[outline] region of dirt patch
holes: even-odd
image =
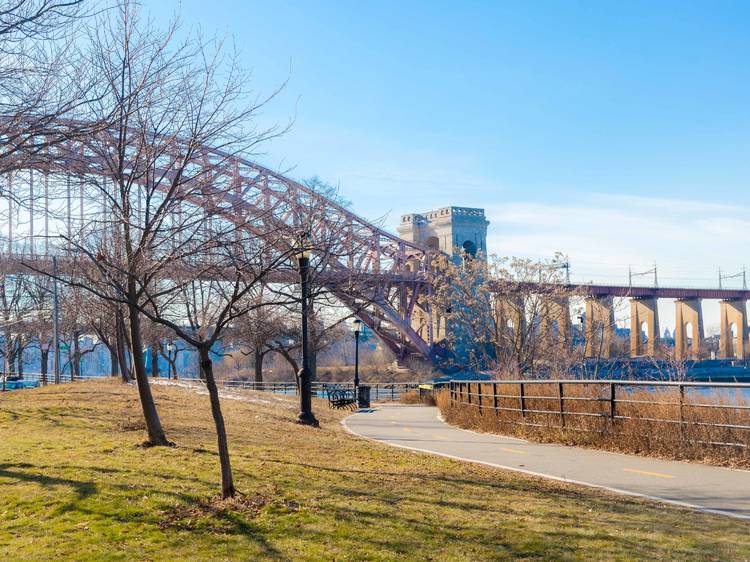
[[[232,498],[223,499],[219,496],[189,504],[181,504],[171,509],[161,512],[161,520],[159,524],[160,529],[175,528],[189,530],[208,527],[217,532],[229,532],[237,526],[236,516],[241,515],[243,519],[253,518],[260,514],[262,508],[272,500],[267,496],[262,494],[248,495],[239,494]]]

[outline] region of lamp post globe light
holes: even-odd
[[[308,341],[308,316],[309,294],[308,283],[309,279],[309,255],[304,249],[296,254],[297,263],[300,276],[301,294],[301,331],[302,365],[298,374],[300,389],[300,411],[296,423],[318,427],[319,423],[312,411],[312,395],[311,374],[309,368]]]

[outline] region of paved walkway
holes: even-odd
[[[395,446],[493,466],[568,482],[602,488],[619,493],[639,496],[720,514],[750,520],[750,471],[735,470],[698,464],[671,461],[557,445],[539,444],[513,438],[472,432],[453,427],[439,420],[437,408],[420,406],[387,405],[357,412],[343,421],[344,427],[355,434]]]

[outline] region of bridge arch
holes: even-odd
[[[430,236],[425,240],[425,244],[428,249],[434,251],[439,251],[440,249],[440,242],[438,237],[436,236]]]
[[[398,357],[414,354],[433,359],[436,353],[430,330],[416,331],[412,317],[417,314],[429,318],[432,313],[422,298],[427,290],[429,266],[428,249],[420,243],[402,239],[365,220],[332,200],[302,184],[246,159],[207,147],[175,143],[172,151],[154,165],[153,176],[168,179],[154,188],[161,194],[169,190],[170,170],[184,153],[196,155],[191,172],[195,178],[186,190],[187,206],[207,208],[221,220],[253,224],[245,227],[277,233],[275,242],[281,250],[289,251],[290,242],[299,236],[300,225],[304,225],[313,253],[335,234],[340,240],[341,252],[317,255],[321,268],[319,282],[324,285],[371,328]],[[26,265],[31,261],[42,269],[48,268],[51,255],[56,255],[63,268],[70,257],[64,247],[50,247],[47,224],[81,231],[97,217],[106,216],[105,201],[90,198],[88,189],[101,188],[112,181],[104,146],[117,147],[116,131],[101,131],[96,137],[72,139],[57,143],[21,165],[13,174],[0,180],[14,182],[16,191],[23,185],[36,219],[17,218],[18,213],[8,212],[1,229],[9,234],[1,249],[6,267],[28,272]],[[138,179],[133,194],[140,192]],[[29,241],[19,241],[19,233]]]

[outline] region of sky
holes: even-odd
[[[338,187],[360,216],[381,219],[394,231],[401,214],[452,205],[485,208],[489,221],[488,248],[498,255],[543,258],[559,251],[569,256],[573,279],[626,282],[629,264],[636,273],[658,265],[660,285],[717,286],[719,269],[730,275],[749,267],[750,185],[750,3],[723,1],[491,1],[311,1],[143,0],[157,24],[178,11],[185,27],[230,36],[252,74],[256,93],[268,93],[286,81],[283,91],[258,116],[261,126],[294,121],[289,133],[263,146],[254,159],[298,179],[317,175]],[[739,279],[726,279],[724,286],[739,286]]]

